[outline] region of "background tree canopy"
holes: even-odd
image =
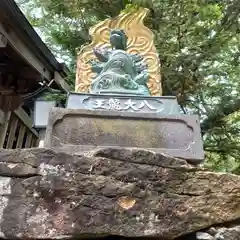
[[[67,63],[72,73],[70,77],[74,85],[76,57],[79,47],[90,42],[88,30],[91,26],[104,19],[118,15],[122,11],[129,11],[140,6],[147,7],[152,11],[145,24],[155,33],[155,42],[161,61],[162,69],[163,95],[176,95],[182,110],[186,113],[195,113],[200,115],[206,158],[205,165],[218,171],[227,171],[240,174],[240,82],[239,78],[240,72],[240,0],[131,0],[17,0],[18,4],[34,27],[36,28],[55,55]]]

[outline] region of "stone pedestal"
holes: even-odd
[[[130,112],[90,110],[76,109],[69,109],[53,108],[50,114],[46,135],[45,143],[45,147],[54,148],[63,147],[67,151],[72,152],[95,149],[96,148],[116,147],[135,148],[142,148],[171,155],[175,157],[185,159],[194,164],[197,164],[204,160],[204,155],[200,132],[199,121],[197,116],[177,115],[150,113],[143,114],[138,112],[132,113]]]

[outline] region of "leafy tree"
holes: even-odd
[[[18,0],[19,5],[23,10],[32,24],[42,33],[46,42],[55,54],[68,63],[74,76],[76,58],[79,47],[90,42],[88,31],[89,27],[106,18],[116,16],[122,11],[129,11],[140,6],[147,7],[152,11],[145,24],[154,31],[157,50],[161,59],[163,90],[164,95],[176,95],[182,110],[186,113],[200,114],[202,132],[207,161],[205,165],[216,170],[240,173],[240,82],[239,78],[240,70],[240,0],[127,0],[29,0]]]

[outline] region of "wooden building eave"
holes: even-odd
[[[28,21],[24,15],[18,7],[14,0],[0,0],[0,33],[6,38],[8,42],[23,59],[38,72],[45,79],[50,82],[53,78],[58,87],[58,88],[66,91],[70,91],[70,87],[64,79],[67,75],[66,70],[63,65],[59,63],[48,48],[43,42],[39,36]]]

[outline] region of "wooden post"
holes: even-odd
[[[0,127],[3,123],[4,124],[5,117],[5,113],[0,109]]]
[[[32,137],[31,148],[37,147],[36,146],[37,142],[37,138],[33,135]]]
[[[38,136],[38,134],[34,128],[33,128],[31,119],[30,118],[26,113],[20,106],[18,109],[14,110],[14,114],[16,114],[16,115],[23,123],[35,136]]]
[[[10,122],[11,126],[11,127],[9,131],[9,134],[6,148],[8,149],[12,149],[15,138],[17,126],[19,121],[17,117],[16,119],[16,116],[13,115],[12,118],[13,116],[11,123]]]
[[[25,136],[26,127],[22,124],[20,128],[19,135],[18,134],[18,139],[17,143],[16,148],[22,148],[23,144],[24,134]]]
[[[33,134],[29,131],[28,130],[27,137],[25,145],[25,148],[30,148],[31,147],[32,137]]]
[[[8,41],[6,37],[1,33],[0,34],[0,48],[5,48],[7,45],[7,41]]]
[[[6,135],[8,128],[9,121],[11,116],[11,112],[10,111],[6,113],[5,113],[3,118],[2,119],[2,124],[0,126],[0,148],[3,148],[4,143]]]

